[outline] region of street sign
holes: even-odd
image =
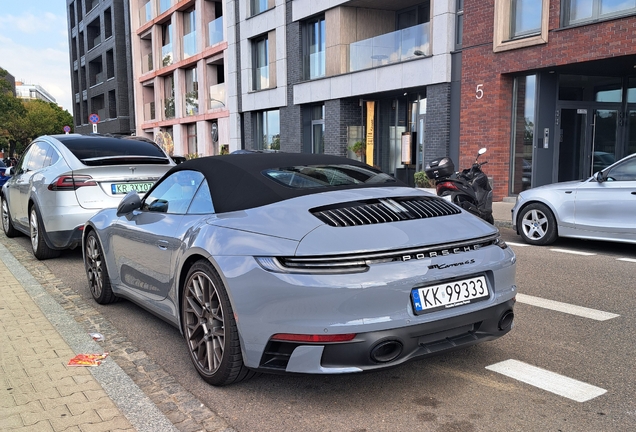
[[[98,115],[94,113],[89,116],[89,122],[92,124],[96,124],[98,123],[100,119]]]
[[[69,134],[71,130],[70,126],[65,126],[64,125],[63,130],[66,134]]]

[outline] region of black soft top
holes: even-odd
[[[339,156],[297,153],[254,153],[250,154],[235,154],[205,157],[189,160],[172,168],[165,176],[177,171],[186,170],[194,170],[203,173],[208,182],[216,213],[221,213],[249,209],[301,196],[335,190],[351,189],[358,188],[407,186],[400,181],[392,178],[387,182],[381,183],[358,184],[305,188],[296,188],[285,185],[264,174],[268,170],[289,167],[335,165],[347,165],[372,170],[379,173],[378,170],[358,161]]]

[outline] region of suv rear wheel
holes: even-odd
[[[34,256],[41,261],[59,256],[60,252],[49,247],[46,243],[44,237],[45,231],[39,215],[35,206],[31,206],[29,221],[31,243]]]

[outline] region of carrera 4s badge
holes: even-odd
[[[475,259],[472,259],[461,262],[452,263],[446,264],[436,264],[428,266],[429,269],[438,269],[442,270],[447,268],[473,264],[475,263]]]

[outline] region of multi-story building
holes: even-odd
[[[484,0],[476,2],[465,2],[462,60],[461,101],[461,142],[462,164],[467,165],[480,146],[489,147],[487,172],[494,178],[495,199],[516,194],[527,188],[555,182],[585,178],[623,156],[636,153],[636,3],[610,0]]]
[[[213,155],[229,151],[229,112],[226,97],[226,57],[227,43],[225,37],[224,12],[224,2],[220,0],[130,0],[134,84],[137,126],[137,134],[156,140],[175,155]]]
[[[0,71],[4,70],[5,74],[4,75],[0,75],[0,79],[4,80],[8,82],[10,91],[11,91],[14,96],[16,95],[16,82],[14,76],[0,66]]]
[[[135,131],[133,99],[131,86],[132,72],[128,66],[131,62],[128,0],[66,0],[68,16],[68,27],[72,89],[74,100],[73,112],[76,133],[89,133],[93,130],[89,120],[90,114],[97,114],[99,118],[98,133],[130,134]]]
[[[230,149],[273,149],[291,152],[323,153],[356,156],[351,149],[361,150],[367,162],[413,184],[413,172],[429,159],[454,152],[452,123],[457,123],[459,113],[451,98],[453,52],[456,47],[457,14],[454,2],[439,0],[324,0],[227,0],[226,6],[236,20],[228,19],[228,51],[233,54],[228,71],[228,98],[230,113]],[[409,145],[418,152],[414,156],[405,150]]]
[[[35,100],[35,99],[42,100],[47,102],[56,103],[56,99],[42,87],[39,85],[30,84],[26,84],[20,81],[15,81],[15,94],[17,98]]]

